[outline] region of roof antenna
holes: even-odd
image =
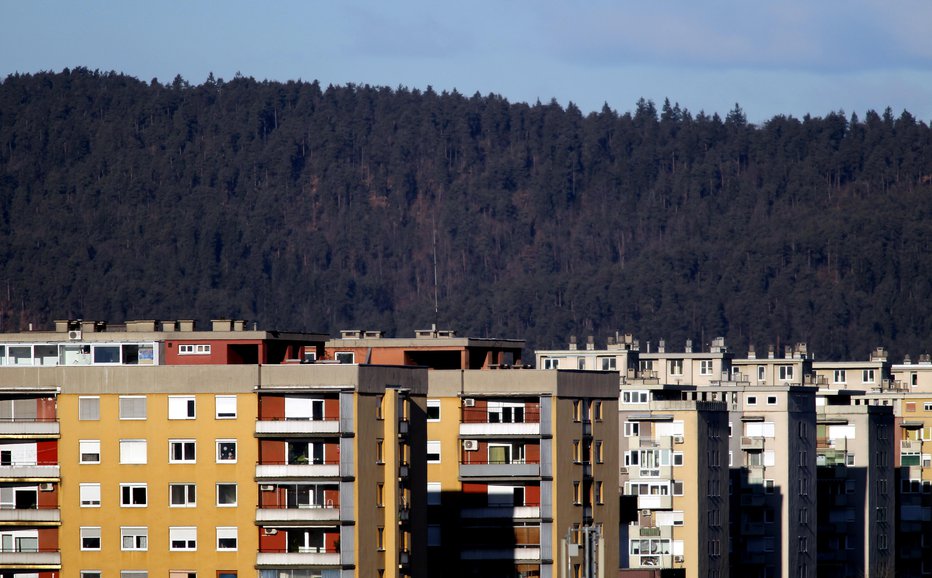
[[[439,311],[438,288],[438,277],[437,254],[437,246],[436,223],[434,216],[433,223],[433,265],[434,287],[435,322],[439,326]]]

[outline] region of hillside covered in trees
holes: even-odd
[[[932,128],[907,113],[830,114],[821,118],[778,117],[751,126],[738,106],[723,118],[641,100],[630,114],[607,109],[586,116],[573,105],[511,103],[498,96],[295,82],[258,82],[250,78],[159,84],[117,74],[77,70],[6,77],[0,85],[0,322],[5,331],[62,318],[104,319],[229,317],[257,320],[264,327],[335,332],[342,328],[381,329],[400,336],[436,322],[463,335],[527,338],[531,347],[564,346],[567,336],[632,332],[645,341],[665,337],[671,347],[724,335],[737,350],[806,340],[819,358],[865,357],[875,345],[886,345],[895,357],[932,350],[932,202]]]

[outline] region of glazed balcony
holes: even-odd
[[[299,506],[277,505],[264,505],[259,507],[256,512],[256,523],[260,525],[267,524],[281,524],[285,525],[310,522],[338,522],[340,518],[340,504],[327,504],[325,505],[305,505]]]
[[[309,436],[338,434],[352,431],[351,420],[341,420],[337,418],[327,419],[296,419],[274,418],[264,418],[256,421],[256,436]]]
[[[512,411],[504,414],[500,411],[495,412],[482,408],[463,408],[463,414],[459,431],[460,437],[481,437],[485,436],[510,437],[537,437],[541,435],[539,406],[534,405],[522,408],[506,408]]]
[[[672,496],[668,495],[649,495],[638,495],[638,509],[663,510],[668,510],[672,509]]]
[[[743,436],[740,441],[740,446],[742,450],[760,451],[764,449],[764,437],[758,436]]]
[[[466,508],[462,509],[460,515],[462,519],[495,519],[528,520],[539,519],[541,515],[541,511],[540,504],[531,503],[527,503],[523,505],[491,505],[483,507]]]
[[[60,425],[57,418],[2,418],[0,421],[0,438],[31,439],[56,439],[60,437]]]
[[[463,560],[511,560],[525,562],[541,561],[541,549],[539,545],[535,544],[530,544],[526,545],[517,545],[513,548],[509,548],[473,546],[462,546],[460,558]]]
[[[539,460],[513,459],[509,461],[500,461],[470,456],[469,461],[459,465],[459,476],[464,479],[471,478],[539,478],[541,470]]]
[[[260,549],[257,555],[256,566],[261,569],[268,568],[323,566],[341,566],[341,555],[338,548],[311,547],[309,548],[300,548],[296,550],[284,549],[272,549],[266,548]]]

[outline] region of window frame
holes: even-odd
[[[143,508],[148,507],[148,492],[147,483],[143,482],[135,482],[131,483],[120,483],[120,508]],[[133,503],[135,490],[141,490],[143,491],[144,499],[144,503]],[[129,489],[130,504],[126,502],[126,495],[123,493]]]
[[[216,507],[224,508],[229,507],[237,507],[238,503],[238,483],[234,482],[217,482],[215,485],[215,501]],[[220,491],[222,486],[232,486],[234,490],[234,501],[231,503],[222,503],[220,499],[221,497]]]
[[[175,552],[188,551],[197,551],[197,526],[169,526],[169,551]],[[193,539],[188,536],[173,536],[174,533],[187,534],[193,532]],[[181,547],[176,547],[173,543],[177,541],[186,543]],[[193,541],[193,545],[189,544]]]
[[[78,421],[100,421],[100,396],[79,396],[78,403]],[[88,417],[83,415],[82,411],[84,402],[90,402],[95,400],[96,417]]]
[[[442,455],[442,444],[440,440],[427,440],[427,450],[426,455],[428,464],[436,464],[441,463]],[[435,454],[436,455],[436,459],[431,459],[431,456]],[[437,451],[433,452],[432,453],[431,448],[433,448]]]
[[[168,499],[170,508],[193,508],[197,506],[197,491],[195,483],[177,482],[169,483],[169,488]],[[183,488],[184,503],[175,503],[174,498],[174,488]],[[191,496],[193,493],[193,499]]]
[[[215,445],[216,450],[215,455],[216,463],[221,464],[233,464],[237,463],[238,457],[238,439],[227,438],[223,439],[215,439],[216,447]],[[233,444],[233,458],[222,458],[222,444]]]
[[[102,542],[102,534],[100,526],[82,526],[79,530],[79,537],[80,551],[100,551]],[[86,539],[92,540],[96,538],[97,542],[97,547],[87,546],[84,544]],[[96,536],[92,535],[96,532]]]
[[[148,551],[148,526],[120,526],[120,545],[121,551]],[[125,542],[126,538],[132,538],[134,545],[131,547],[126,547]],[[144,539],[144,543],[140,548],[140,538]]]
[[[237,396],[235,395],[215,395],[215,419],[220,420],[236,419],[238,417]],[[233,410],[232,415],[226,415],[230,412],[225,412],[221,415],[221,400],[232,400],[232,408]]]
[[[147,465],[147,439],[119,439],[120,459],[119,463],[122,465]],[[142,461],[127,461],[127,457],[124,453],[124,450],[128,450],[132,444],[137,444],[144,449]]]
[[[101,485],[98,481],[97,483],[79,483],[79,504],[81,508],[101,508]],[[85,501],[85,490],[91,490],[92,488],[96,488],[96,502],[92,500]]]
[[[216,528],[216,541],[215,543],[217,551],[228,551],[226,552],[238,551],[238,526],[221,526]],[[231,534],[234,541],[234,547],[221,547],[221,539],[225,539],[229,540],[230,536],[224,537],[221,536],[222,533]]]
[[[441,399],[426,399],[426,410],[427,422],[437,422],[441,421]],[[436,408],[436,417],[431,417],[431,410]]]
[[[119,398],[119,420],[128,421],[143,421],[147,419],[147,397],[144,395],[121,395]],[[129,415],[131,410],[139,409],[130,406],[127,404],[128,407],[124,407],[124,401],[133,401],[136,400],[142,400],[142,416]]]
[[[192,439],[169,439],[169,464],[195,464],[197,455],[196,444],[196,440]],[[185,452],[185,448],[189,443],[193,448],[193,457],[189,459],[184,458]],[[175,452],[174,448],[177,444],[181,446],[182,459],[177,459],[174,457]]]
[[[86,439],[84,440],[79,440],[79,464],[100,464],[101,448],[100,440],[90,440]],[[82,446],[85,444],[96,444],[97,453],[96,454],[97,458],[96,461],[92,460],[85,460],[84,455],[94,455],[93,452],[85,452]]]
[[[193,420],[197,418],[196,405],[196,397],[193,395],[170,395],[168,398],[168,420]],[[183,402],[183,406],[181,406],[181,415],[178,414],[178,402]]]

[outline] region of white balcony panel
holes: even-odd
[[[10,436],[26,438],[33,437],[56,437],[60,436],[60,426],[58,421],[0,421],[0,436]]]
[[[541,552],[540,547],[528,547],[526,548],[502,549],[466,549],[461,552],[461,560],[500,560],[533,561],[540,560]]]
[[[307,566],[339,566],[341,562],[339,553],[314,553],[310,552],[300,553],[280,553],[258,552],[256,565],[259,567],[284,567]]]
[[[263,479],[292,478],[335,478],[340,476],[340,469],[338,464],[303,464],[299,465],[277,464],[261,464],[256,466],[256,479]]]
[[[524,519],[535,519],[540,518],[540,508],[535,506],[518,506],[516,507],[497,507],[475,508],[469,508],[462,510],[461,517],[468,519],[495,518]]]
[[[60,467],[57,465],[11,465],[9,466],[0,466],[0,479],[19,479],[23,478],[56,480],[60,479]]]
[[[261,420],[256,422],[256,434],[281,435],[292,435],[335,434],[340,433],[340,420]]]
[[[672,509],[672,496],[666,495],[638,495],[638,509]]]
[[[45,509],[0,509],[0,523],[18,522],[29,523],[60,523],[61,519],[60,509],[54,508],[47,508]]]
[[[31,569],[60,569],[61,565],[61,553],[56,551],[54,552],[0,552],[0,567],[5,566],[12,566],[27,567]]]
[[[465,437],[494,436],[529,436],[540,437],[540,423],[460,423],[460,436]]]
[[[259,508],[256,513],[256,521],[261,524],[264,523],[280,523],[284,524],[308,522],[329,521],[337,522],[340,518],[340,510],[336,508]]]

